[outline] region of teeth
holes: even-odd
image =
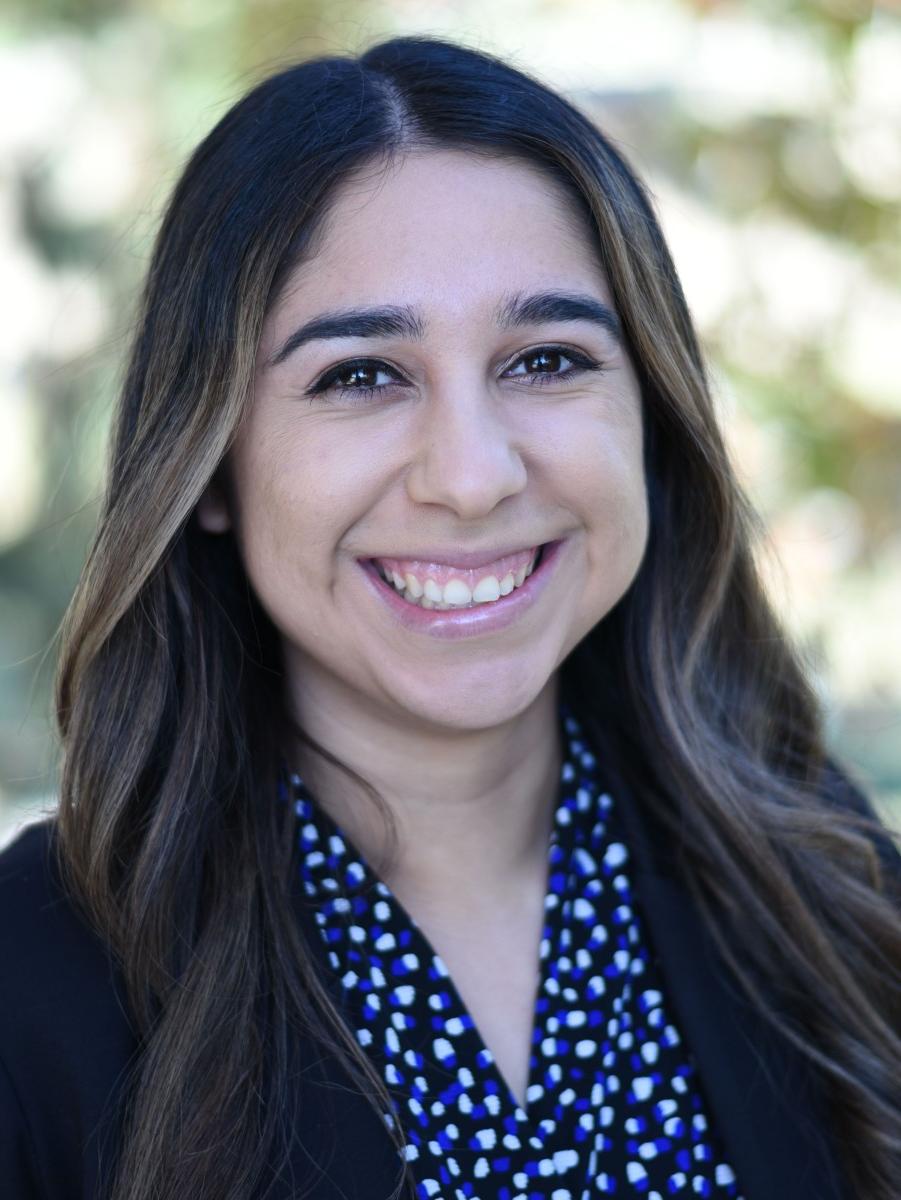
[[[478,603],[483,603],[497,600],[501,594],[501,586],[496,576],[488,576],[479,581],[471,596],[472,600]]]
[[[452,579],[444,586],[443,593],[443,601],[449,605],[462,606],[472,603],[473,594],[467,584],[460,580],[456,579]]]
[[[442,588],[431,578],[426,579],[424,584],[410,572],[403,576],[394,571],[388,572],[378,564],[379,574],[386,583],[393,586],[406,601],[429,610],[443,611],[493,602],[522,586],[526,578],[533,572],[540,550],[536,550],[530,563],[514,572],[509,572],[500,580],[495,576],[487,576],[481,579],[472,592],[465,582],[459,579],[452,579]]]

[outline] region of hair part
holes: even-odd
[[[868,1200],[892,1200],[901,1164],[898,878],[883,826],[827,762],[821,712],[804,666],[770,607],[753,561],[761,526],[735,478],[715,417],[700,351],[677,275],[646,192],[614,145],[565,99],[493,57],[435,39],[398,37],[353,57],[314,59],[266,79],[230,110],[197,148],[175,188],[156,242],[116,418],[105,499],[94,543],[66,620],[56,693],[63,762],[58,822],[61,864],[70,889],[121,963],[144,1050],[135,1074],[113,1200],[251,1200],[285,1171],[304,1114],[292,1110],[298,1031],[331,1052],[381,1116],[391,1108],[387,1090],[327,993],[289,902],[295,855],[294,815],[280,790],[283,764],[295,737],[342,766],[290,721],[279,636],[249,588],[233,538],[205,536],[192,514],[222,464],[249,403],[262,323],[294,268],[310,255],[337,189],[357,171],[413,149],[434,146],[518,159],[554,178],[588,218],[641,385],[651,528],[645,559],[628,593],[569,656],[562,677],[590,734],[622,768],[675,849],[674,858],[738,983],[771,1023],[806,1056],[827,1093],[851,1192]],[[416,1181],[399,1163],[398,1193]]]

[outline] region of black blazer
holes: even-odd
[[[4,1200],[101,1200],[100,1169],[114,1159],[121,1134],[122,1104],[138,1044],[126,1010],[121,977],[106,950],[73,909],[63,893],[48,853],[53,835],[52,821],[26,829],[0,856],[0,1197]],[[671,857],[620,780],[616,792],[629,841],[632,879],[653,952],[663,968],[669,1000],[694,1056],[727,1155],[746,1200],[850,1200],[829,1135],[823,1102],[802,1059],[738,996],[686,890],[668,865]],[[329,1060],[310,1047],[300,1047],[311,1067],[303,1073],[299,1112],[307,1114],[293,1166],[297,1190],[321,1200],[380,1200],[390,1196],[398,1176],[396,1153],[378,1117]],[[870,803],[839,776],[839,802],[872,814]],[[901,855],[887,836],[879,851],[887,867],[901,877]],[[308,941],[326,966],[325,950],[313,924]],[[299,919],[311,926],[298,886],[295,899]],[[328,1169],[318,1176],[310,1160]],[[284,1200],[296,1193],[286,1185]]]

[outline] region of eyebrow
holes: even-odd
[[[268,366],[277,366],[302,345],[312,340],[357,337],[404,337],[414,340],[422,340],[426,323],[408,306],[383,306],[350,309],[323,314],[307,322],[292,333],[269,361]],[[505,299],[495,312],[498,326],[507,329],[549,321],[586,321],[602,327],[617,343],[622,343],[623,337],[619,318],[609,306],[587,294],[553,291],[547,291],[528,295],[518,293]]]
[[[400,336],[419,341],[424,335],[424,324],[409,307],[384,306],[382,307],[349,309],[321,315],[306,323],[293,332],[269,362],[270,367],[278,365],[302,345],[311,340],[340,338]]]
[[[553,291],[548,291],[528,295],[516,294],[507,299],[497,311],[497,323],[505,329],[548,321],[585,321],[601,326],[617,343],[622,343],[623,337],[620,320],[614,311],[607,305],[587,294]]]

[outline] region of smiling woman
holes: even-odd
[[[600,1194],[741,1197],[745,1200],[891,1200],[901,1168],[899,853],[868,802],[827,755],[818,701],[754,574],[755,517],[732,474],[681,290],[647,195],[614,146],[564,99],[494,58],[432,39],[394,39],[353,58],[314,59],[264,81],[226,115],[188,162],[160,231],[120,406],[103,517],[67,622],[57,690],[64,762],[58,818],[28,831],[0,857],[0,1175],[11,1196],[138,1200],[428,1197],[581,1200]]]
[[[293,270],[263,324],[251,405],[222,470],[197,506],[198,523],[209,532],[233,530],[252,589],[281,635],[292,708],[304,730],[346,759],[353,730],[353,764],[404,805],[409,822],[427,811],[395,774],[409,774],[409,737],[429,739],[432,784],[446,745],[457,742],[449,786],[460,798],[441,807],[453,825],[486,785],[475,762],[460,771],[459,738],[525,721],[547,728],[519,769],[536,782],[548,771],[558,666],[626,591],[643,557],[648,527],[639,382],[620,337],[606,278],[587,223],[561,187],[529,164],[427,146],[357,172],[334,193],[313,253]],[[517,832],[503,833],[495,803],[479,803],[467,836],[504,847]],[[511,797],[516,824],[547,808],[547,796]],[[352,829],[358,804],[336,785],[336,800]],[[492,879],[509,864],[482,862],[481,873]],[[421,836],[407,835],[421,873]],[[384,762],[386,729],[400,739]]]

